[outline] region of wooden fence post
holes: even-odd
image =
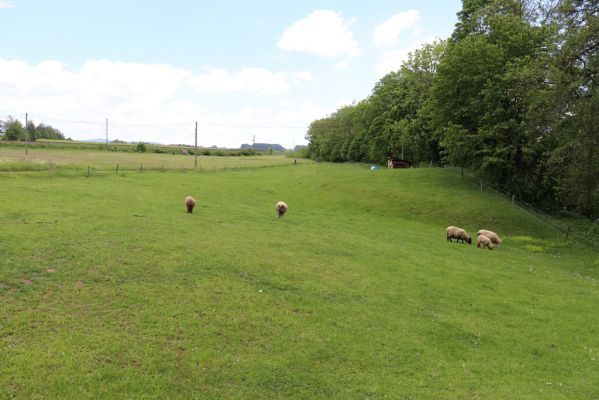
[[[90,175],[90,166],[88,165],[87,173],[87,177],[91,176]]]
[[[515,206],[515,195],[512,195],[512,206]]]
[[[484,179],[480,178],[480,190],[482,193],[483,189],[483,180]]]
[[[116,173],[118,176],[119,170],[119,165],[117,162],[116,169]]]
[[[567,229],[566,236],[565,235],[565,240],[568,240],[569,235],[571,226],[569,225]]]

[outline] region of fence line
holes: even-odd
[[[577,241],[582,242],[588,246],[594,248],[599,248],[599,244],[572,230],[572,225],[567,222],[559,221],[559,220],[529,203],[518,198],[513,194],[501,190],[486,183],[484,189],[491,192],[497,196],[505,199],[512,203],[513,206],[518,208],[540,221],[554,230],[561,233],[566,240],[570,237],[575,237]],[[475,175],[469,171],[459,168],[451,166],[446,166],[444,168],[461,176],[465,179],[478,186],[482,180],[477,179]]]
[[[156,167],[149,167],[141,163],[136,167],[129,166],[124,168],[120,163],[116,163],[114,168],[106,169],[104,166],[100,167],[95,167],[90,164],[77,166],[66,164],[61,167],[61,165],[51,161],[47,163],[31,164],[26,164],[25,168],[3,169],[0,163],[0,173],[4,173],[47,172],[51,176],[60,174],[61,172],[66,173],[72,172],[72,176],[78,173],[88,177],[98,173],[115,174],[119,175],[127,173],[164,172],[189,172],[214,173],[220,171],[231,171],[254,170],[279,167],[286,167],[296,165],[307,165],[310,163],[296,162],[292,161],[284,163],[272,164],[228,166],[228,165],[218,166],[214,164],[208,166],[204,165],[204,169],[200,164],[197,168],[193,167],[165,167],[164,164]]]

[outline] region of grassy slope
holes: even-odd
[[[599,397],[599,323],[597,286],[599,255],[572,243],[564,243],[546,226],[446,171],[421,169],[371,172],[361,165],[318,165],[210,174],[151,173],[89,178],[50,178],[30,174],[0,175],[0,377],[0,398],[124,398],[407,398],[562,399]],[[444,230],[449,223],[465,227],[472,233],[483,226],[495,230],[505,239],[503,248],[492,252],[445,241]],[[185,214],[183,198],[194,193],[200,204],[193,215]],[[284,220],[276,219],[273,205],[282,198],[291,208]]]

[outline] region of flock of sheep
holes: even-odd
[[[276,204],[275,209],[279,218],[283,217],[287,211],[288,207],[286,203],[282,201],[280,201]],[[187,210],[188,213],[192,213],[196,203],[195,197],[189,196],[185,198],[185,203]]]
[[[495,245],[500,246],[501,240],[497,234],[488,230],[479,230],[477,233],[477,248],[487,248],[492,251]],[[468,233],[463,229],[453,226],[449,226],[446,230],[446,239],[451,242],[455,239],[456,243],[460,241],[471,244],[472,240]],[[280,200],[275,206],[275,209],[279,218],[283,217],[289,208],[286,203]],[[195,197],[189,196],[185,198],[185,203],[188,213],[192,213],[196,203]]]
[[[500,246],[501,240],[497,234],[491,231],[487,230],[479,230],[477,233],[477,248],[483,248],[483,250],[486,246],[489,250],[493,250],[494,245]],[[465,230],[454,226],[449,226],[446,230],[446,240],[452,242],[452,239],[456,239],[456,242],[462,241],[471,244],[472,240],[471,238]]]

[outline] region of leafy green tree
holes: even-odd
[[[521,194],[529,186],[530,172],[538,161],[540,149],[533,139],[533,132],[526,129],[526,118],[529,105],[526,93],[518,90],[525,87],[520,81],[531,76],[526,71],[532,61],[541,57],[547,45],[548,31],[523,20],[520,2],[506,1],[495,1],[474,12],[477,17],[470,21],[471,32],[459,35],[451,41],[439,66],[433,93],[436,125],[441,133],[441,143],[443,158],[448,162],[473,169],[480,175],[513,193]],[[542,83],[543,76],[538,77]]]
[[[36,134],[37,138],[53,139],[57,139],[64,140],[65,138],[61,131],[57,129],[43,123],[40,123],[36,128]]]
[[[146,152],[146,144],[143,142],[138,142],[136,146],[136,152],[142,152],[140,153]]]
[[[577,209],[584,214],[590,216],[599,216],[599,137],[599,3],[595,1],[571,0],[563,0],[558,8],[555,19],[560,28],[558,40],[560,46],[554,58],[550,75],[552,85],[549,93],[554,102],[549,102],[546,111],[558,114],[550,126],[556,141],[556,146],[549,161],[548,177],[555,185],[557,193],[563,204]]]
[[[5,123],[5,132],[3,137],[5,141],[6,140],[12,141],[25,140],[25,130],[23,126],[20,121],[9,116]]]

